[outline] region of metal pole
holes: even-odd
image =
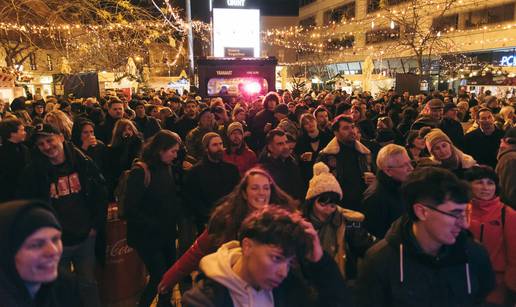
[[[192,25],[191,10],[191,4],[190,0],[186,0],[186,11],[188,26],[188,51],[189,63],[191,82],[194,80],[194,60],[193,39]]]

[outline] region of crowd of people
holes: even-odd
[[[183,306],[515,306],[516,297],[516,99],[491,95],[449,91],[415,95],[390,90],[373,97],[367,92],[347,93],[343,90],[307,92],[282,90],[257,97],[244,95],[203,98],[194,94],[162,90],[85,99],[54,97],[16,98],[10,103],[0,104],[0,306],[99,306],[95,268],[105,261],[107,212],[109,203],[116,203],[119,217],[127,222],[127,244],[135,250],[147,269],[148,279],[137,306],[170,306],[172,289],[179,284]]]

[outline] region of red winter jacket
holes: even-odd
[[[167,289],[170,289],[182,279],[197,269],[200,261],[204,256],[216,252],[219,246],[215,244],[213,240],[211,240],[206,229],[196,240],[192,246],[183,254],[163,276],[160,285],[165,285]]]
[[[240,155],[234,152],[229,154],[225,151],[222,159],[226,162],[236,165],[238,169],[241,177],[245,174],[245,172],[253,167],[257,164],[257,159],[256,155],[253,151],[246,147],[245,147]]]
[[[503,304],[505,299],[507,290],[516,292],[516,211],[502,203],[498,196],[492,200],[488,201],[473,199],[472,204],[471,220],[469,229],[473,233],[474,237],[482,243],[488,251],[496,277],[497,286],[486,299],[487,302],[497,304]],[[505,205],[505,218],[502,222],[502,209]]]

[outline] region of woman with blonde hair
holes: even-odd
[[[63,112],[59,110],[54,110],[47,113],[44,118],[43,122],[52,126],[59,130],[63,135],[67,141],[70,141],[72,132],[73,124],[72,120]]]

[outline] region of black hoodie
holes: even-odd
[[[476,242],[464,231],[458,236],[455,244],[443,247],[436,257],[424,253],[412,233],[412,222],[404,216],[393,223],[385,238],[371,248],[368,252],[358,280],[355,291],[357,306],[369,306],[396,307],[407,306],[430,307],[440,307],[479,306],[493,288],[495,283],[494,276],[488,254],[484,248]]]
[[[25,213],[35,208],[42,208],[53,212],[50,208],[39,202],[16,201],[0,206],[0,307],[56,307],[60,306],[65,307],[69,306],[80,307],[84,305],[81,302],[79,291],[79,285],[77,281],[66,276],[59,276],[56,281],[42,285],[34,298],[31,297],[23,281],[20,277],[15,266],[15,255],[17,251],[13,250],[13,235],[12,233],[15,222]]]

